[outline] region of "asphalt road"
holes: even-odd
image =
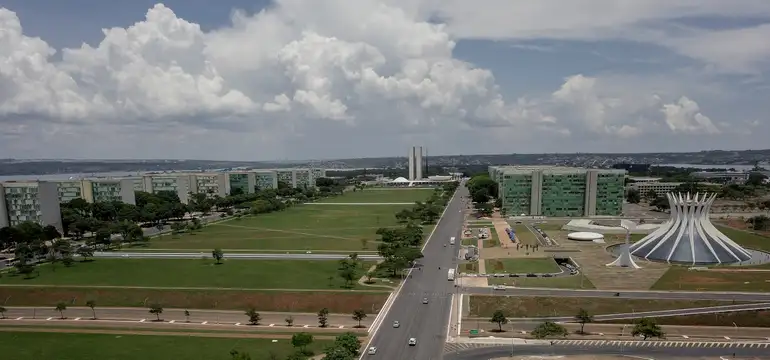
[[[196,310],[190,310],[189,322],[193,323],[224,324],[248,324],[248,317],[241,311],[207,310]],[[102,308],[96,307],[95,311],[97,318],[104,321],[139,322],[143,320],[148,323],[157,318],[155,315],[149,313],[147,308]],[[20,321],[51,318],[51,321],[59,319],[62,315],[51,307],[6,307],[4,322]],[[318,327],[318,319],[316,314],[302,313],[284,313],[260,312],[262,319],[261,324],[268,326],[273,323],[276,327],[286,325],[285,319],[291,315],[294,320],[294,327],[302,327],[306,325],[313,327]],[[348,329],[359,324],[353,320],[352,316],[339,314],[329,314],[329,326],[337,328],[341,326]],[[84,321],[93,317],[92,309],[85,307],[69,307],[63,314],[70,320],[78,319]],[[160,317],[166,321],[184,322],[188,320],[184,314],[184,309],[165,309]],[[369,326],[374,318],[373,314],[360,323],[365,326]]]
[[[424,258],[420,260],[419,268],[411,271],[411,278],[407,278],[400,291],[396,296],[391,309],[384,317],[382,324],[374,333],[370,345],[378,348],[376,358],[405,360],[418,359],[423,360],[440,359],[445,341],[451,304],[452,294],[455,290],[453,281],[448,281],[448,269],[456,267],[458,254],[460,247],[460,235],[463,221],[464,197],[468,195],[467,189],[462,185],[448,205],[434,232],[427,242],[423,250]],[[413,337],[417,340],[417,346],[408,346],[408,340]],[[452,236],[458,238],[454,246],[447,245]],[[395,329],[392,325],[394,321],[400,321],[400,327]],[[421,302],[426,296],[429,300],[428,305]],[[362,358],[367,356],[365,351]]]
[[[349,254],[312,254],[291,253],[287,254],[281,253],[239,253],[224,253],[224,259],[231,259],[260,260],[338,260],[348,258]],[[212,258],[211,252],[95,252],[93,257],[104,258],[128,258],[161,259],[189,259]],[[378,255],[369,255],[361,254],[358,259],[376,261],[382,258]]]
[[[770,302],[770,293],[720,292],[670,291],[642,291],[588,290],[552,289],[544,288],[518,288],[510,287],[503,290],[493,290],[488,287],[462,287],[461,292],[465,294],[504,296],[527,296],[550,297],[614,298],[659,300],[660,299],[701,300],[735,301],[748,302]],[[619,296],[614,295],[619,292]]]

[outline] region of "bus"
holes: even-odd
[[[454,281],[455,279],[455,269],[453,268],[448,270],[448,281]]]

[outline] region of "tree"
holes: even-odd
[[[634,323],[634,327],[632,331],[632,336],[643,336],[644,340],[646,340],[651,337],[659,338],[663,338],[665,335],[661,328],[654,319],[644,318],[640,318]]]
[[[249,323],[252,325],[258,325],[261,320],[261,315],[257,312],[255,308],[251,307],[245,312],[245,314],[249,319]]]
[[[580,330],[580,334],[584,334],[584,327],[586,323],[592,323],[593,321],[593,316],[588,313],[585,309],[581,308],[580,308],[578,312],[575,316],[575,321],[579,323],[581,326]]]
[[[294,319],[293,316],[287,316],[285,319],[287,326],[292,327],[294,323]]]
[[[334,343],[333,347],[340,348],[345,350],[351,355],[355,356],[359,355],[359,350],[361,346],[361,342],[358,338],[357,335],[351,332],[347,332],[343,334],[336,337]]]
[[[362,309],[358,309],[353,312],[352,317],[353,320],[358,322],[357,328],[362,328],[361,321],[367,318],[367,314]]]
[[[224,255],[222,250],[218,248],[212,251],[212,255],[215,260],[216,260],[216,264],[221,264],[221,260],[223,259]]]
[[[252,357],[247,353],[243,353],[236,350],[231,350],[229,354],[231,355],[231,359],[234,360],[252,360]]]
[[[350,353],[347,349],[337,346],[332,346],[327,348],[324,353],[325,355],[323,359],[326,360],[354,360],[356,356]]]
[[[83,258],[83,262],[89,261],[88,257],[93,257],[94,253],[93,247],[85,245],[84,246],[80,246],[77,250],[77,254]]]
[[[152,314],[156,315],[156,321],[162,321],[160,318],[160,314],[162,314],[164,309],[163,308],[160,304],[156,303],[152,304],[149,308],[149,313]]]
[[[94,300],[89,300],[86,302],[86,306],[90,308],[92,311],[92,319],[96,319],[95,309],[96,303]]]
[[[6,311],[7,313],[7,309],[1,306],[0,307],[0,319],[4,319],[6,318],[5,316]]]
[[[60,312],[60,318],[65,320],[64,311],[66,311],[67,307],[66,303],[62,302],[58,302],[54,310]]]
[[[756,231],[765,231],[770,229],[770,218],[764,215],[761,215],[749,218],[746,222],[751,224],[751,228]]]
[[[356,258],[348,257],[350,258],[343,259],[339,261],[339,266],[338,271],[339,275],[345,282],[345,288],[352,288],[354,282],[358,277],[358,273],[359,263]]]
[[[328,326],[328,318],[329,312],[328,308],[324,308],[319,311],[317,315],[318,317],[319,327],[320,327],[324,328]]]
[[[305,332],[301,332],[293,335],[291,341],[292,346],[300,349],[298,350],[304,354],[307,354],[306,349],[308,345],[312,344],[313,340],[313,336],[310,334]]]
[[[653,200],[658,198],[659,196],[656,191],[651,189],[645,194],[645,198],[648,200]]]
[[[664,211],[669,209],[670,205],[667,198],[663,197],[658,197],[656,198],[650,202],[650,205],[656,208],[660,211]]]
[[[51,225],[46,225],[43,229],[43,233],[45,241],[49,241],[61,238],[61,235],[57,228]]]
[[[568,335],[568,330],[564,327],[560,325],[550,321],[546,321],[537,326],[531,333],[531,335],[538,339],[543,339],[547,337],[554,336],[558,336],[563,337]]]
[[[502,326],[508,323],[508,320],[503,311],[498,309],[499,310],[495,310],[490,320],[488,320],[492,323],[496,323],[498,326],[498,332],[502,332]]]
[[[641,201],[641,197],[640,192],[636,189],[631,189],[626,193],[626,198],[627,202],[633,204],[637,204]]]
[[[186,322],[190,323],[189,317],[190,319],[190,314],[189,310],[184,310],[184,315],[186,319]]]
[[[485,188],[481,188],[471,193],[471,198],[474,203],[486,203],[488,202],[490,198],[488,190]]]

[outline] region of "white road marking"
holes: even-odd
[[[54,317],[50,317],[45,320],[49,321],[53,319],[53,318]]]
[[[683,335],[681,336],[685,339],[689,339],[689,336],[685,335]]]
[[[171,324],[175,323],[175,320],[172,320],[168,322]]]
[[[724,336],[724,339],[729,340],[731,340],[731,338],[727,336]]]
[[[274,324],[269,324],[268,326],[270,327],[274,327],[276,325]]]
[[[340,326],[337,328],[342,329],[344,328],[344,326]]]
[[[306,328],[309,328],[309,325],[305,325],[302,327]]]
[[[142,323],[146,321],[146,319],[142,319],[138,322]]]
[[[24,317],[19,317],[14,320],[22,320],[23,318]]]
[[[205,321],[200,324],[204,325],[208,324],[208,321]]]
[[[241,326],[241,323],[236,323],[233,325],[237,326]]]
[[[80,317],[76,318],[73,320],[77,321],[81,319]]]

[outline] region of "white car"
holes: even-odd
[[[400,326],[400,325],[399,321],[394,321],[393,323],[393,327],[395,328],[399,328]]]
[[[422,303],[424,304],[428,304],[429,302],[428,298],[426,296],[424,299],[423,297]]]
[[[408,341],[408,345],[411,346],[416,346],[417,342],[418,341],[414,338],[410,338]]]
[[[494,291],[495,290],[506,290],[506,287],[502,285],[496,285],[492,287]]]
[[[376,354],[377,348],[375,347],[370,347],[368,350],[368,354],[371,355],[372,355]]]

